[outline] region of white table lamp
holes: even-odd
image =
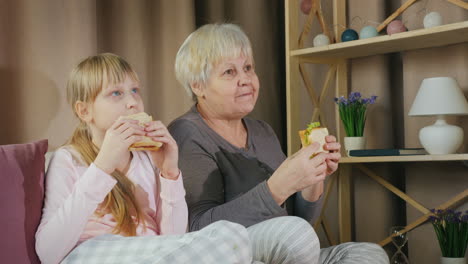
[[[468,103],[463,93],[454,78],[448,77],[436,77],[434,78],[428,78],[423,80],[412,106],[409,112],[409,116],[422,116],[437,115],[437,121],[432,125],[422,128],[419,132],[419,138],[422,145],[429,154],[451,154],[456,152],[463,142],[463,130],[457,126],[447,124],[445,120],[446,115],[468,115]]]

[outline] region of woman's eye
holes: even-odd
[[[251,71],[253,67],[251,66],[253,65],[246,65],[245,67],[245,71]]]
[[[121,92],[119,91],[113,91],[111,95],[114,96],[120,96],[121,94]]]

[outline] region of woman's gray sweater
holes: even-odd
[[[190,217],[189,222],[191,231],[198,230],[218,220],[226,220],[238,223],[247,227],[260,222],[277,216],[294,215],[304,218],[308,221],[312,221],[317,217],[321,207],[321,199],[315,202],[308,202],[298,193],[290,197],[283,206],[279,206],[273,198],[266,181],[286,158],[281,149],[280,143],[271,127],[265,122],[248,118],[243,118],[243,122],[247,130],[248,136],[247,148],[239,148],[231,144],[209,127],[202,118],[194,105],[189,111],[172,122],[168,127],[170,132],[179,145],[179,165],[181,170],[186,191]]]

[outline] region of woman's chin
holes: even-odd
[[[240,118],[242,118],[246,116],[252,112],[254,108],[254,105],[250,106],[247,106],[240,108],[237,109],[237,111],[235,111],[235,115]]]

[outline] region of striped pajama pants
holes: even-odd
[[[124,237],[117,235],[103,235],[86,241],[77,247],[64,259],[62,263],[110,264],[129,263],[157,263],[166,264],[189,263],[224,263],[228,264],[234,263],[309,264],[323,263],[328,264],[385,264],[389,262],[388,258],[382,248],[374,244],[368,243],[347,243],[320,250],[318,238],[310,224],[301,218],[290,216],[274,218],[246,228],[240,225],[226,221],[218,221],[198,231],[182,235],[152,236],[140,237]]]

